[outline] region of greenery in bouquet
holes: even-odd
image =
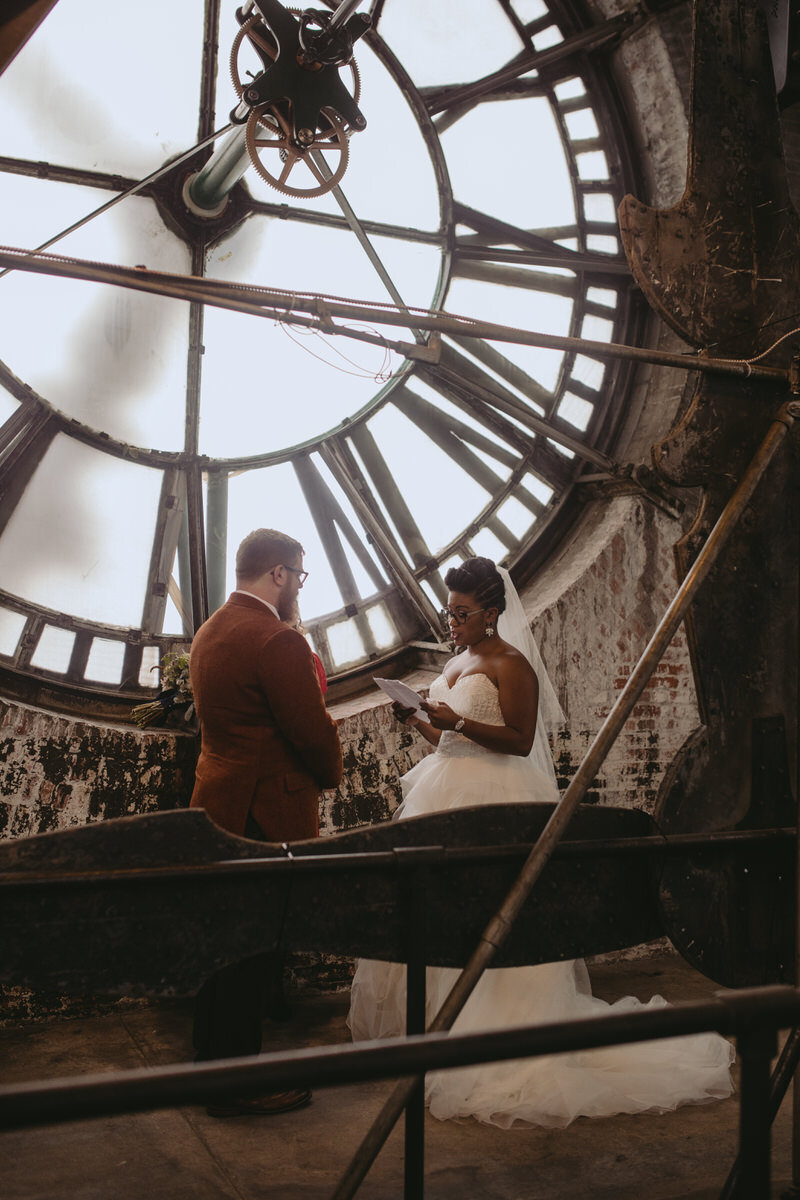
[[[171,651],[164,655],[159,666],[151,669],[160,669],[160,689],[155,700],[139,705],[132,709],[131,716],[134,722],[142,728],[163,723],[170,713],[182,713],[185,721],[191,721],[194,715],[193,693],[189,673],[189,651]]]

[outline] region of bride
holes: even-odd
[[[474,557],[447,572],[448,608],[444,611],[456,653],[430,687],[430,699],[422,704],[430,723],[395,705],[395,713],[436,748],[401,779],[404,800],[394,816],[400,819],[455,808],[489,803],[554,802],[559,798],[546,732],[564,718],[529,628],[522,604],[506,571],[485,558]],[[722,1098],[732,1093],[730,1044],[714,1033],[428,1073],[424,1092],[431,1114],[440,1119],[470,1117],[506,1128],[516,1121],[562,1127],[578,1117],[672,1110],[680,1105]],[[485,971],[452,1028],[461,1033],[663,1007],[667,1001],[655,995],[646,1006],[630,996],[611,1004],[592,996],[587,970],[582,960]],[[405,965],[360,959],[353,981],[348,1022],[354,1041],[405,1034]],[[427,1024],[435,1017],[460,972],[449,968],[427,968]]]

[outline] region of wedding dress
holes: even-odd
[[[468,1117],[507,1128],[517,1121],[562,1128],[579,1116],[599,1117],[623,1113],[671,1111],[681,1105],[724,1098],[733,1091],[730,1070],[734,1049],[718,1034],[701,1034],[574,1053],[532,1058],[432,1072],[426,1076],[426,1104],[438,1119]],[[540,753],[527,758],[486,751],[459,732],[444,731],[436,750],[422,760],[401,780],[404,799],[395,816],[400,819],[471,805],[559,800],[551,761],[548,773]],[[587,969],[581,960],[485,971],[452,1028],[463,1033],[660,1008],[668,1003],[658,995],[645,1004],[630,996],[611,1004],[592,996]],[[353,981],[348,1021],[354,1041],[405,1034],[405,965],[360,959]],[[464,674],[450,687],[442,675],[430,687],[431,700],[444,700],[459,714],[486,724],[503,725],[497,690],[486,674]],[[426,1025],[434,1018],[460,972],[447,967],[426,969]]]

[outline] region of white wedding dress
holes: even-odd
[[[718,1034],[702,1034],[574,1053],[509,1061],[429,1073],[426,1078],[426,1104],[438,1119],[468,1117],[507,1128],[517,1121],[562,1128],[579,1116],[597,1117],[646,1111],[666,1112],[682,1105],[724,1098],[733,1091],[730,1068],[734,1055],[732,1046]],[[471,805],[558,800],[555,782],[525,758],[486,751],[461,734],[444,732],[437,748],[402,778],[404,801],[395,814],[399,819]],[[587,970],[582,960],[485,971],[452,1029],[463,1033],[664,1007],[667,1001],[656,995],[645,1005],[631,996],[610,1004],[592,995]],[[360,959],[354,976],[348,1021],[354,1041],[405,1034],[405,965]],[[441,675],[430,688],[431,699],[444,700],[459,714],[486,724],[503,725],[497,690],[486,674],[465,674],[450,687]],[[427,968],[427,1024],[434,1017],[459,974],[454,968]]]

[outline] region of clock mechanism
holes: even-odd
[[[275,189],[292,197],[311,198],[331,191],[343,177],[349,161],[349,139],[352,133],[366,128],[366,120],[358,107],[361,80],[353,55],[353,43],[370,28],[370,17],[362,13],[351,14],[355,4],[348,0],[332,12],[286,8],[277,0],[253,0],[235,13],[240,26],[232,44],[230,59],[231,76],[239,101],[230,118],[236,125],[244,125],[247,151],[258,174]],[[263,66],[256,74],[241,71],[240,60],[244,45],[250,45]],[[343,68],[350,72],[349,89],[339,73]]]

